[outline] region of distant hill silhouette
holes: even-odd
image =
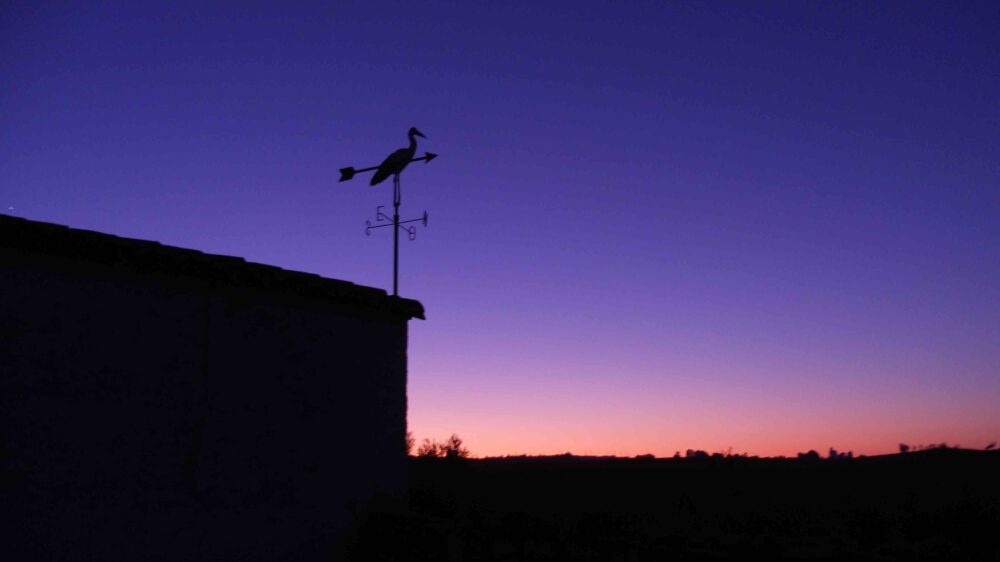
[[[906,453],[859,457],[761,458],[725,455],[683,458],[628,458],[563,455],[551,456],[518,456],[482,459],[410,458],[410,513],[383,516],[356,530],[359,559],[381,555],[410,560],[706,560],[757,557],[772,560],[887,560],[904,559],[995,560],[1000,552],[991,529],[1000,528],[1000,489],[995,485],[1000,469],[1000,452],[941,448]]]

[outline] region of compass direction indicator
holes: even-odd
[[[394,226],[393,218],[383,213],[381,210],[384,206],[377,206],[376,222],[387,221],[391,221],[384,224],[372,224],[370,220],[366,220],[366,225],[365,232],[366,236],[370,236],[370,231],[377,228]],[[425,210],[421,218],[399,221],[398,225],[415,222],[422,222],[425,228],[428,223],[428,214]],[[406,232],[411,241],[416,239],[416,226],[400,227]]]
[[[352,179],[356,174],[376,170],[369,184],[374,186],[382,182],[391,175],[393,179],[393,200],[394,212],[391,218],[382,212],[383,206],[377,206],[376,222],[385,224],[372,224],[371,220],[366,220],[365,234],[370,236],[371,230],[378,228],[392,226],[394,233],[393,258],[393,296],[398,296],[398,274],[399,234],[400,230],[405,231],[411,241],[416,239],[416,226],[401,226],[409,223],[422,222],[425,228],[429,219],[426,210],[421,218],[400,221],[399,208],[401,203],[400,174],[410,162],[423,161],[427,164],[438,155],[426,151],[424,156],[414,157],[416,150],[416,137],[427,138],[415,128],[411,128],[408,133],[409,141],[409,146],[395,151],[386,158],[380,165],[357,169],[350,167],[340,168],[340,182]]]

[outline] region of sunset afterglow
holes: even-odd
[[[364,233],[378,205],[392,205],[390,183],[337,182],[339,167],[373,165],[406,142],[410,126],[427,134],[420,146],[440,155],[433,163],[412,163],[402,178],[404,215],[430,214],[414,241],[401,241],[400,294],[423,302],[428,320],[409,322],[408,421],[417,441],[460,435],[474,456],[545,454],[672,456],[690,449],[766,456],[835,449],[869,455],[938,442],[978,449],[1000,439],[1000,73],[996,6],[874,3],[843,11],[839,4],[673,5],[656,2],[639,7],[466,4],[371,10],[363,5],[221,9],[82,4],[71,10],[25,2],[3,8],[2,61],[8,87],[0,95],[0,213],[227,255],[380,288],[391,288],[391,240],[387,232]]]

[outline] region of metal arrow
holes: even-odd
[[[350,180],[358,173],[372,171],[378,169],[380,166],[372,166],[360,169],[356,169],[352,167],[346,167],[339,170],[341,174],[339,181],[341,182]],[[422,161],[429,162],[438,156],[437,154],[426,152],[424,156],[410,159],[410,162]]]

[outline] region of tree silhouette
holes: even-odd
[[[435,440],[425,438],[417,450],[416,454],[418,457],[433,458],[466,458],[470,455],[468,449],[464,447],[462,439],[456,434],[452,434],[445,442],[439,443]]]
[[[444,455],[442,445],[429,439],[425,438],[420,446],[417,450],[417,457],[440,457]]]
[[[412,432],[407,431],[405,435],[405,439],[406,453],[409,457],[412,453],[415,442]]]
[[[815,450],[811,450],[805,453],[798,453],[797,457],[799,460],[810,461],[818,461],[820,458],[819,454]]]
[[[443,456],[450,458],[466,458],[469,456],[469,452],[467,448],[463,447],[463,442],[460,437],[453,433],[443,445],[441,445],[443,454]]]

